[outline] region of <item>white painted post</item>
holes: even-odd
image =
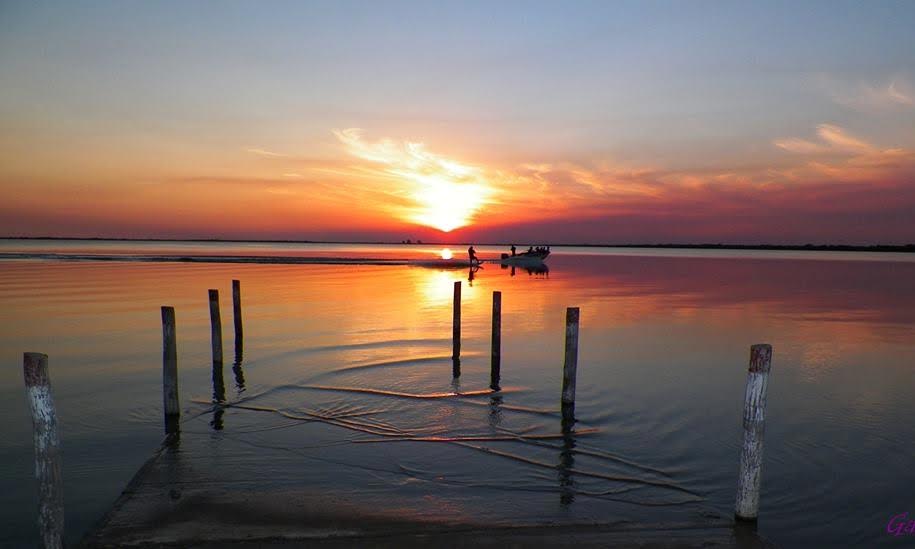
[[[62,480],[60,458],[60,448],[55,407],[48,374],[48,358],[46,354],[27,352],[24,356],[23,372],[33,427],[33,438],[35,453],[35,473],[39,486],[39,509],[38,524],[42,546],[47,549],[63,548],[64,516]]]
[[[574,418],[578,352],[578,344],[580,309],[576,307],[567,307],[565,341],[565,351],[562,386],[562,410],[564,420],[570,420]]]
[[[745,407],[743,419],[744,434],[740,457],[740,463],[735,510],[736,519],[755,521],[758,515],[763,444],[765,429],[765,417],[768,376],[771,366],[772,347],[768,344],[756,344],[751,347],[748,378],[745,395]]]

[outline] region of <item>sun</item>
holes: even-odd
[[[445,248],[440,251],[440,255],[442,259],[447,260],[448,260],[452,259],[453,255],[452,251],[448,248]]]
[[[492,200],[495,190],[488,181],[483,169],[465,164],[427,151],[422,143],[410,142],[398,142],[387,138],[373,143],[362,140],[362,131],[356,128],[333,132],[352,155],[362,159],[375,166],[367,172],[387,185],[389,194],[407,198],[409,203],[399,207],[396,215],[406,221],[448,232],[472,224],[483,208]]]
[[[416,190],[414,197],[418,205],[414,214],[410,216],[411,221],[446,232],[471,224],[474,216],[481,207],[485,199],[486,192],[484,188],[478,185],[468,183],[462,184],[448,178],[435,176],[428,176],[423,178],[423,184]]]

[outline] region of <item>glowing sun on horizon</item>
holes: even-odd
[[[453,258],[453,254],[451,250],[449,248],[445,248],[441,250],[440,254],[441,258],[445,260],[449,260]]]
[[[373,143],[362,141],[362,130],[353,128],[334,132],[336,136],[353,156],[381,165],[379,169],[371,171],[373,175],[394,187],[393,193],[408,198],[410,203],[397,209],[396,215],[406,221],[448,232],[472,224],[476,216],[487,202],[493,190],[484,178],[481,170],[426,151],[422,143],[405,142],[401,143],[386,139]]]
[[[415,178],[424,180],[422,184],[415,192],[413,196],[419,206],[413,214],[409,215],[409,219],[419,224],[435,228],[447,232],[471,224],[474,215],[482,205],[484,197],[484,189],[477,185],[458,183],[455,178],[438,174],[430,176],[418,174]]]

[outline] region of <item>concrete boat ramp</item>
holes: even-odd
[[[291,458],[273,450],[258,452],[264,460],[259,464],[239,450],[232,441],[214,441],[208,433],[169,435],[163,445],[138,472],[111,509],[80,544],[85,548],[158,547],[204,548],[231,547],[565,547],[708,548],[761,548],[774,546],[758,537],[750,528],[736,527],[732,521],[713,516],[687,523],[642,524],[627,520],[597,524],[545,524],[509,525],[496,521],[492,524],[443,518],[440,506],[427,514],[405,505],[378,506],[369,510],[349,496],[329,495],[319,489],[312,490],[288,475]],[[201,450],[220,448],[216,455],[201,456]],[[436,501],[425,502],[435,508]]]

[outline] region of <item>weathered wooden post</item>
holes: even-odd
[[[560,500],[560,505],[565,506],[572,504],[575,498],[575,481],[573,475],[575,463],[575,433],[571,426],[570,422],[563,422],[562,435],[563,441],[559,456],[558,473]]]
[[[493,291],[492,314],[491,356],[491,379],[490,388],[495,391],[500,390],[501,354],[501,291]]]
[[[235,358],[232,369],[235,377],[236,387],[240,393],[245,390],[245,384],[244,375],[242,367],[244,341],[241,306],[240,280],[232,280],[233,298],[233,314],[235,333]]]
[[[55,407],[49,380],[47,355],[39,353],[27,352],[24,356],[23,370],[26,389],[33,426],[33,438],[35,454],[35,473],[39,486],[39,512],[38,521],[40,538],[44,548],[63,548],[64,516],[62,480],[60,457],[60,448]]]
[[[223,363],[223,352],[222,339],[221,320],[220,315],[218,290],[214,289],[208,290],[209,296],[210,315],[211,323],[211,337],[212,353],[214,368],[217,363],[221,367]]]
[[[175,310],[169,306],[161,307],[162,321],[163,343],[163,405],[166,433],[170,434],[178,431],[180,415],[180,409],[178,393],[177,358]]]
[[[562,413],[564,422],[574,421],[574,416],[577,370],[579,323],[580,311],[578,307],[568,307],[566,317],[565,346],[562,387]]]
[[[453,352],[452,356],[453,366],[453,377],[457,378],[461,376],[460,361],[461,339],[461,281],[454,281],[453,306]]]
[[[209,294],[211,325],[211,337],[213,361],[212,371],[213,391],[213,400],[217,405],[214,410],[214,418],[211,424],[215,430],[223,429],[222,417],[224,413],[221,404],[225,402],[225,388],[223,370],[223,356],[221,322],[218,298],[218,290],[210,289]]]
[[[243,329],[241,311],[241,305],[240,282],[239,280],[232,280],[233,300],[233,313],[236,348],[239,348],[243,338]]]
[[[748,378],[745,395],[745,406],[743,420],[744,434],[740,457],[740,466],[737,487],[735,514],[738,520],[756,520],[758,515],[761,471],[765,425],[765,416],[768,376],[771,366],[772,347],[768,344],[756,344],[751,347]]]

